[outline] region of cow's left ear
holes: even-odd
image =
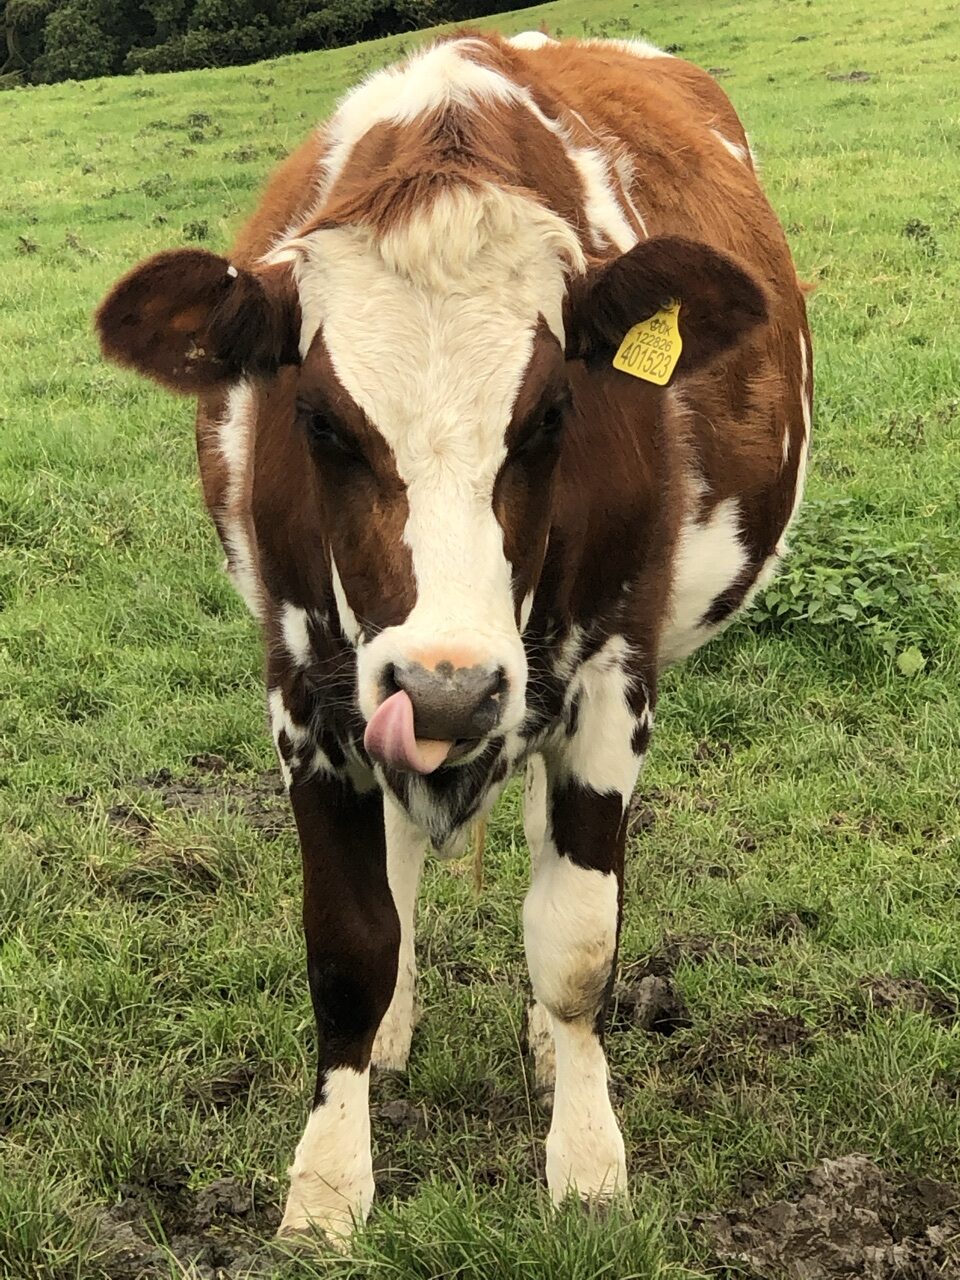
[[[568,358],[613,357],[630,328],[653,315],[672,300],[680,300],[679,327],[683,345],[677,372],[690,373],[734,345],[747,332],[767,319],[766,296],[757,281],[731,257],[701,242],[665,235],[644,241],[616,259],[572,282],[568,299],[566,319]]]
[[[299,363],[299,301],[289,262],[250,270],[233,267],[228,260],[204,250],[187,248],[159,253],[139,264],[115,285],[97,310],[95,321],[104,355],[155,380],[177,393],[194,394],[213,390],[248,374],[274,373],[282,364]]]

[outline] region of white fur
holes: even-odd
[[[407,60],[377,71],[348,93],[339,104],[325,131],[329,143],[318,199],[320,204],[340,175],[355,145],[371,127],[381,123],[404,124],[450,105],[481,105],[485,103],[517,101],[522,93],[522,89],[493,69],[462,55],[480,47],[477,42],[468,38],[431,46]]]
[[[707,520],[702,522],[690,517],[681,528],[675,559],[675,571],[669,612],[661,643],[661,662],[672,662],[686,656],[700,646],[718,628],[701,625],[701,620],[715,598],[736,580],[747,565],[747,554],[741,539],[739,503],[736,498],[728,498],[716,505]]]
[[[744,147],[729,140],[717,129],[711,128],[710,131],[725,149],[725,150],[742,164],[746,164],[748,159],[748,152]]]
[[[404,1070],[409,1056],[415,1019],[416,960],[414,947],[416,898],[426,845],[426,836],[409,819],[391,797],[385,793],[384,802],[388,880],[400,922],[401,936],[398,963],[397,980],[391,1003],[381,1023],[373,1048],[373,1065],[384,1070]]]
[[[810,357],[805,336],[801,330],[798,336],[801,366],[801,382],[800,391],[804,433],[799,460],[793,502],[789,519],[778,543],[777,551],[781,555],[786,553],[786,537],[799,509],[804,494],[809,447],[812,428],[812,413],[810,371]]]
[[[631,749],[631,739],[637,722],[628,700],[632,680],[628,672],[631,654],[623,636],[615,635],[608,638],[599,650],[580,666],[568,693],[568,698],[580,697],[579,726],[562,755],[562,768],[582,784],[600,792],[618,792],[625,806],[636,782],[638,763]]]
[[[524,946],[536,1001],[550,1014],[555,1062],[551,1062],[550,1043],[545,1039],[542,1013],[531,1017],[535,1070],[547,1086],[551,1067],[555,1066],[553,1115],[547,1143],[547,1179],[553,1201],[558,1204],[570,1189],[587,1198],[605,1198],[626,1187],[624,1145],[607,1094],[607,1071],[603,1050],[593,1030],[594,1009],[589,1007],[602,991],[615,955],[618,904],[616,875],[583,868],[559,855],[548,837],[524,903]]]
[[[267,699],[272,733],[285,787],[289,790],[292,784],[294,773],[300,773],[304,766],[303,750],[308,746],[310,734],[308,729],[294,721],[286,705],[280,688],[269,689]],[[334,773],[333,767],[326,753],[320,747],[313,747],[304,777],[319,773]],[[279,740],[282,731],[291,744],[292,750],[288,761],[281,752]]]
[[[530,31],[517,34],[509,39],[508,43],[517,48],[528,50],[536,50],[547,44],[556,44],[557,42],[543,32]]]
[[[295,664],[302,669],[310,664],[312,654],[312,647],[309,634],[308,615],[306,610],[287,601],[283,603],[280,614],[280,624],[285,646]]]
[[[421,651],[468,645],[478,662],[505,668],[510,683],[501,724],[506,732],[521,720],[526,664],[514,613],[511,567],[504,554],[502,530],[491,507],[494,480],[505,456],[504,435],[532,348],[534,328],[541,313],[562,341],[562,310],[567,269],[579,248],[569,228],[553,215],[521,197],[490,191],[478,196],[464,192],[442,199],[402,231],[378,240],[361,228],[321,230],[303,242],[298,272],[303,320],[301,347],[306,351],[319,325],[339,378],[391,447],[406,493],[409,515],[403,536],[411,550],[417,589],[416,604],[403,624],[385,630],[359,651],[358,680],[361,711],[369,718],[377,704],[377,674],[385,663],[415,660]],[[337,605],[351,638],[358,634],[342,586],[334,576]]]
[[[611,177],[609,159],[602,150],[584,147],[571,149],[568,154],[579,174],[584,185],[586,214],[594,240],[601,249],[611,244],[622,253],[634,247],[639,237],[624,214]]]
[[[369,1068],[360,1074],[348,1067],[330,1071],[325,1084],[323,1102],[312,1111],[289,1172],[291,1182],[280,1230],[281,1234],[308,1230],[312,1227],[322,1230],[334,1245],[342,1246],[355,1227],[365,1221],[374,1196],[369,1115]]]
[[[341,629],[344,635],[352,644],[356,645],[360,637],[360,626],[356,616],[347,599],[337,566],[331,554],[331,577],[335,600]]]
[[[232,582],[253,616],[259,620],[263,615],[263,591],[249,517],[246,511],[245,489],[252,445],[251,438],[255,403],[253,390],[245,380],[230,389],[225,415],[218,427],[218,446],[227,474],[223,506],[219,514],[221,518],[221,535],[228,554],[227,569]]]
[[[541,755],[535,754],[530,756],[526,763],[522,811],[524,832],[534,868],[538,864],[544,847],[547,829],[547,779],[545,762]]]
[[[591,1201],[604,1200],[626,1193],[627,1177],[624,1142],[610,1101],[607,1084],[607,1066],[603,1049],[591,1026],[583,1022],[567,1022],[554,1017],[555,1073],[554,1102],[551,1125],[546,1144],[546,1175],[552,1200],[558,1205],[571,1192]]]
[[[536,997],[554,1014],[576,1010],[586,989],[598,980],[602,988],[615,954],[617,913],[617,883],[615,874],[581,867],[558,853],[552,843],[548,842],[538,863],[523,908],[525,951]]]
[[[535,590],[531,589],[525,596],[521,604],[519,623],[521,633],[524,632],[529,621],[533,606],[535,594]]]
[[[562,144],[571,163],[577,170],[584,188],[585,209],[589,230],[595,246],[602,249],[611,244],[623,253],[634,246],[639,238],[636,230],[631,226],[618,197],[611,172],[611,158],[598,147],[583,146],[576,141],[570,128],[561,121],[547,116],[529,92],[525,99],[526,107],[538,122],[556,136]],[[642,232],[646,236],[646,226],[633,204],[629,193],[635,179],[632,163],[624,151],[614,150],[613,166],[620,183],[625,204],[636,220]],[[596,136],[579,113],[571,112],[583,132],[592,137]]]
[[[672,57],[673,55],[665,52],[651,43],[640,38],[614,39],[595,38],[584,41],[587,45],[600,46],[609,46],[642,58]]]
[[[534,1089],[538,1102],[552,1111],[556,1078],[556,1056],[551,1015],[539,1001],[532,1001],[527,1007],[527,1044],[532,1061]]]

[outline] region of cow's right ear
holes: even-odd
[[[273,373],[282,365],[299,363],[299,299],[289,263],[266,266],[253,271],[234,267],[226,259],[201,249],[184,249],[162,252],[140,263],[116,284],[97,309],[95,322],[104,356],[154,379],[175,392],[189,395],[213,390],[242,376]]]

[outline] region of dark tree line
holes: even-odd
[[[243,64],[286,53],[334,47],[448,21],[458,21],[492,12],[525,7],[524,0],[375,0],[127,0],[0,0],[0,16],[6,48],[0,47],[0,88],[18,83],[40,83],[143,71],[151,72]]]

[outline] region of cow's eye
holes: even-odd
[[[524,456],[553,446],[557,443],[563,426],[564,418],[563,406],[558,404],[547,409],[533,426],[525,433],[512,450],[514,456]]]
[[[360,446],[352,435],[344,431],[326,415],[305,405],[299,405],[298,415],[311,445],[326,454],[334,454],[360,461],[364,460]]]

